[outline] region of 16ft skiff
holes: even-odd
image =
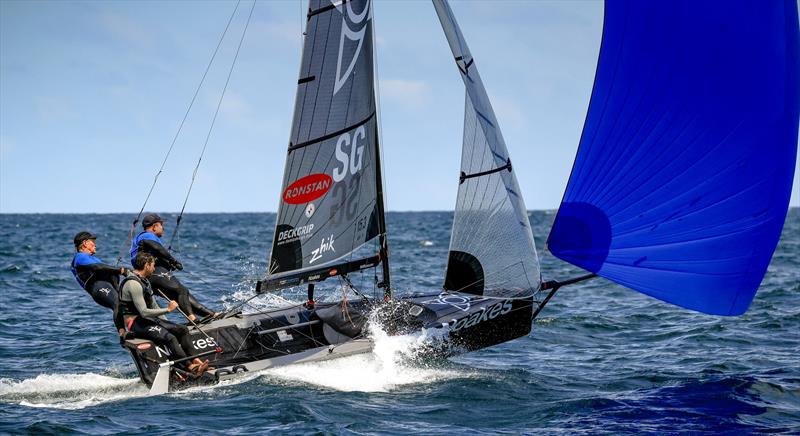
[[[197,354],[209,356],[216,370],[195,381],[211,383],[269,367],[363,353],[372,348],[364,326],[371,319],[393,333],[436,331],[442,355],[479,349],[528,335],[533,320],[561,286],[600,276],[669,303],[710,314],[735,315],[743,313],[753,299],[775,249],[787,211],[796,157],[800,92],[797,2],[793,1],[728,4],[723,10],[710,3],[611,1],[606,4],[603,37],[591,102],[572,173],[547,243],[555,256],[588,270],[587,276],[561,281],[542,281],[532,230],[515,173],[522,167],[511,159],[475,61],[446,0],[432,1],[465,87],[464,133],[458,191],[443,291],[425,295],[393,295],[383,187],[380,117],[376,86],[373,5],[370,0],[336,1],[310,0],[292,125],[267,276],[256,285],[256,294],[312,283],[335,283],[351,293],[348,300],[309,307],[297,306],[246,315],[232,311],[223,318],[191,328]],[[137,338],[124,343],[152,393],[162,393],[187,376],[174,366],[167,349]],[[370,273],[381,295],[367,297],[349,278]]]

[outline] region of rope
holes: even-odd
[[[204,72],[200,81],[188,106],[166,154],[158,171],[154,177],[152,184],[140,209],[136,217],[132,222],[126,241],[123,245],[115,263],[119,265],[126,249],[130,244],[137,225],[161,174],[164,170],[167,161],[181,132],[196,99],[216,56],[239,6],[240,0],[238,0],[234,10],[231,15]]]
[[[282,327],[291,327],[292,324],[282,321],[269,314],[272,312],[279,312],[290,308],[299,307],[303,304],[299,304],[275,310],[267,311],[258,311],[258,308],[249,303],[250,299],[249,299],[243,303],[252,308],[257,310],[257,312],[250,315],[264,315],[273,321],[277,323]],[[321,344],[313,337],[307,335],[301,331],[297,329],[291,329],[300,335],[310,340],[316,344]]]
[[[194,321],[179,307],[176,307],[179,313],[185,318],[199,331],[204,335],[207,339],[216,344],[216,342]],[[164,298],[168,301],[171,301],[170,297],[169,299],[160,289],[156,291]]]
[[[171,249],[172,243],[178,233],[179,227],[190,195],[193,187],[200,164],[202,160],[208,144],[225,94],[236,63],[240,52],[241,47],[255,7],[256,1],[252,5],[235,53],[234,58],[231,64],[222,93],[220,97],[200,155],[194,169],[189,187],[180,213],[177,219],[176,226],[167,249]]]

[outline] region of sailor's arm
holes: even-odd
[[[81,273],[85,273],[87,272],[93,274],[103,273],[118,274],[124,274],[125,269],[121,267],[117,267],[104,263],[98,258],[92,255],[85,253],[77,253],[73,262],[74,267]]]
[[[124,288],[129,294],[139,314],[144,317],[150,318],[154,318],[167,313],[170,312],[169,308],[159,308],[157,304],[153,303],[155,307],[148,307],[144,298],[143,288],[142,288],[141,284],[134,280],[130,280],[124,284]]]
[[[125,273],[125,267],[117,267],[110,265],[102,263],[93,263],[87,264],[79,265],[79,269],[86,270],[94,274],[101,273],[117,274],[118,275]]]
[[[151,309],[156,309],[161,310],[161,308],[159,304],[158,303],[156,298],[152,298],[150,302],[151,303],[150,308]],[[166,309],[169,312],[173,311],[177,306],[177,302],[170,300]],[[160,318],[164,320],[168,320],[166,316],[163,314],[158,316]]]
[[[140,249],[144,248],[146,251],[155,255],[161,259],[174,266],[181,265],[169,252],[165,247],[156,241],[148,239],[144,239],[139,242]],[[180,268],[176,269],[182,269],[182,264]]]

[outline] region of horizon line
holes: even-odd
[[[8,212],[0,211],[0,215],[138,215],[138,213],[132,212]],[[276,214],[276,211],[202,211],[198,212],[185,212],[184,215],[195,214],[199,215],[206,214]],[[456,210],[389,210],[385,213],[451,213]],[[559,208],[553,208],[549,209],[527,209],[528,212],[532,212],[543,211],[541,212],[557,211]],[[176,215],[180,213],[176,211],[160,211],[156,213]],[[793,205],[789,205],[788,210],[800,208],[800,206]]]

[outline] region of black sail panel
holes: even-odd
[[[326,274],[335,275],[339,266],[378,255],[377,245],[370,242],[378,236],[377,215],[383,213],[377,200],[376,179],[376,159],[378,124],[375,99],[372,18],[372,6],[370,0],[357,0],[333,4],[327,1],[312,0],[310,4],[294,113],[270,262],[268,282],[277,282],[298,274],[330,270]]]

